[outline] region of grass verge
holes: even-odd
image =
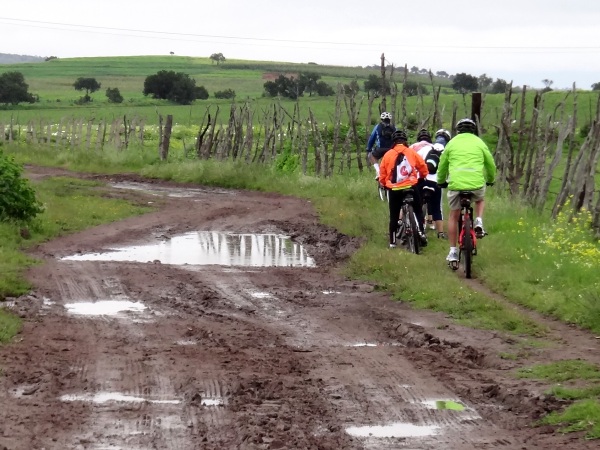
[[[539,365],[528,368],[520,369],[516,375],[522,378],[530,378],[551,381],[562,384],[553,386],[548,392],[560,399],[575,401],[562,411],[554,411],[538,421],[538,425],[546,425],[559,426],[559,432],[567,433],[572,432],[584,432],[586,439],[600,439],[600,371],[598,367],[581,360],[565,360],[549,364]],[[572,384],[575,386],[565,386],[564,383]]]

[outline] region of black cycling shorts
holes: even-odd
[[[370,153],[372,156],[378,160],[381,159],[390,148],[374,148]]]

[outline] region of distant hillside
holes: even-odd
[[[11,64],[22,63],[41,62],[45,61],[45,57],[25,55],[9,54],[0,53],[0,64]]]

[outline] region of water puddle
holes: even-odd
[[[154,243],[142,245],[110,248],[107,252],[70,255],[61,260],[81,261],[102,261],[157,262],[173,265],[217,265],[267,267],[271,266],[290,267],[315,267],[315,260],[309,256],[303,246],[293,242],[289,237],[275,234],[236,234],[200,231],[187,233]]]
[[[100,392],[102,393],[75,395],[64,395],[60,397],[60,400],[66,402],[75,402],[73,401],[89,402],[97,404],[102,404],[112,402],[135,403],[143,403],[145,402],[157,404],[181,404],[180,400],[152,400],[133,396],[125,395],[120,393]]]
[[[404,344],[397,342],[356,342],[358,343],[353,343],[345,345],[348,347],[387,347],[391,346],[396,347],[396,346],[400,347],[404,347]]]
[[[449,400],[435,400],[431,401],[423,402],[427,407],[431,409],[441,410],[466,411],[466,406],[460,402]]]
[[[98,301],[96,302],[86,302],[70,303],[64,305],[69,314],[89,316],[115,316],[125,312],[142,312],[147,308],[142,302],[118,301]]]
[[[184,346],[192,346],[197,344],[198,342],[194,340],[180,340],[176,342],[177,345]]]
[[[206,406],[223,406],[225,401],[221,398],[205,398],[201,400],[201,405]]]
[[[322,291],[323,294],[328,295],[337,294],[341,294],[341,292],[339,291],[329,290],[325,290],[327,291]]]
[[[191,198],[198,197],[209,194],[223,194],[234,195],[234,192],[221,189],[211,188],[178,188],[154,186],[151,184],[131,182],[119,182],[111,185],[115,188],[139,191],[157,196],[164,196],[178,198]]]
[[[252,297],[260,299],[265,298],[270,298],[271,296],[271,294],[264,292],[254,292],[250,294]]]
[[[399,422],[386,425],[372,426],[350,427],[346,428],[346,432],[352,436],[359,437],[393,438],[399,438],[431,436],[437,433],[440,427],[436,426],[421,426]]]

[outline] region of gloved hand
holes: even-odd
[[[443,188],[447,188],[448,186],[448,182],[443,182],[445,183],[438,183],[438,187]]]

